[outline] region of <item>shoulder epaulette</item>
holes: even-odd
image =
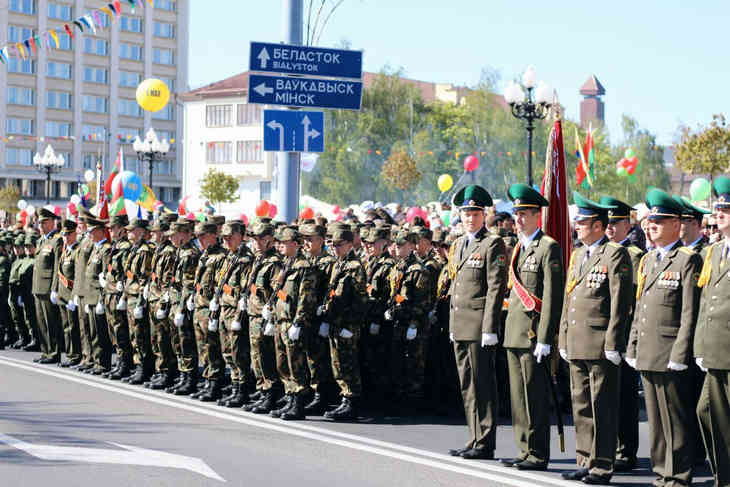
[[[634,255],[638,255],[644,252],[639,247],[635,245],[631,245],[631,246],[626,247],[630,253]]]
[[[544,239],[548,244],[558,244],[558,242],[556,240],[549,236],[545,234],[544,233],[540,240]]]
[[[610,241],[606,243],[608,244],[607,245],[613,248],[622,248],[624,247],[620,244],[615,242]]]
[[[683,246],[684,247],[680,247],[678,250],[683,253],[689,255],[695,254],[696,252],[689,247]]]

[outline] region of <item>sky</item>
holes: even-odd
[[[403,68],[406,78],[474,87],[485,67],[500,73],[499,92],[531,63],[536,69],[539,78],[555,88],[568,118],[578,120],[581,97],[577,90],[594,73],[607,91],[604,99],[607,127],[612,143],[621,143],[621,114],[635,117],[641,127],[655,134],[660,145],[674,142],[679,125],[707,124],[715,113],[730,115],[730,99],[724,93],[730,83],[730,54],[727,41],[730,28],[730,2],[722,0],[685,1],[673,0],[546,1],[458,0],[345,0],[327,23],[318,45],[331,48],[347,41],[353,49],[363,49],[364,70],[378,72],[385,66]],[[282,7],[281,0],[189,0],[192,4],[190,32],[190,85],[192,89],[247,70],[250,41],[278,42],[283,40],[281,27]]]

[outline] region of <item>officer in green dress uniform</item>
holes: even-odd
[[[78,313],[73,302],[72,290],[75,278],[75,258],[78,251],[77,232],[77,223],[71,220],[62,220],[61,233],[64,240],[64,247],[57,267],[52,294],[55,293],[63,325],[66,359],[59,366],[64,367],[71,367],[80,364],[82,357],[81,342]]]
[[[104,300],[104,283],[98,277],[105,272],[106,264],[110,257],[112,249],[112,244],[107,238],[107,220],[89,216],[86,220],[93,246],[85,270],[85,285],[83,290],[84,300],[83,312],[88,314],[91,343],[94,367],[84,371],[91,374],[101,375],[110,371],[111,366],[112,344],[109,334],[109,329],[106,319]]]
[[[63,332],[58,307],[52,302],[51,293],[55,270],[62,251],[63,241],[56,229],[56,222],[60,218],[46,208],[40,208],[37,213],[42,236],[35,253],[32,291],[35,298],[36,314],[41,337],[41,345],[42,357],[39,364],[59,363],[63,344]]]
[[[460,209],[460,216],[466,233],[458,238],[450,248],[448,265],[452,276],[450,312],[450,337],[453,343],[469,436],[465,447],[449,450],[450,455],[470,459],[493,459],[496,442],[496,427],[497,396],[495,369],[495,346],[498,342],[498,330],[507,282],[507,267],[504,242],[501,238],[488,232],[484,226],[485,209],[492,205],[492,198],[484,188],[476,185],[468,185],[455,194],[453,201]]]
[[[78,314],[83,357],[82,363],[74,368],[80,371],[85,371],[94,367],[94,360],[91,343],[92,342],[90,324],[88,313],[84,311],[87,303],[84,301],[86,285],[85,277],[88,260],[94,246],[87,227],[86,218],[94,216],[83,207],[79,207],[79,213],[77,225],[78,241],[78,249],[75,257],[74,282],[72,292],[73,298],[71,306]]]
[[[543,233],[539,226],[542,214],[541,208],[548,205],[548,201],[532,188],[524,184],[513,184],[508,191],[508,196],[513,202],[519,239],[514,248],[510,261],[510,282],[511,286],[504,338],[509,374],[513,431],[520,453],[515,459],[501,461],[503,464],[523,470],[546,470],[550,457],[550,404],[551,400],[549,359],[560,318],[563,293],[563,268],[560,247],[556,241]]]

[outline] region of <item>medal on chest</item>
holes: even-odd
[[[536,256],[530,255],[532,256],[528,256],[523,264],[522,269],[524,271],[532,272],[536,272],[537,270],[537,261],[535,257]]]
[[[607,266],[595,265],[590,270],[586,278],[587,282],[587,287],[595,289],[600,287],[602,283],[606,280],[607,276]]]
[[[475,252],[475,253],[471,254],[468,259],[467,262],[467,267],[476,268],[482,267],[482,258],[480,254]]]
[[[671,289],[678,289],[680,285],[681,277],[680,272],[666,271],[660,275],[660,279],[658,281],[659,286],[664,288]]]

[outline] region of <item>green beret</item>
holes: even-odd
[[[579,193],[575,191],[573,194],[575,203],[578,208],[578,213],[575,219],[576,221],[580,221],[592,218],[600,218],[607,217],[608,211],[616,209],[616,207],[612,205],[601,205],[586,198]]]
[[[680,218],[684,210],[684,206],[676,201],[671,195],[660,189],[656,188],[653,188],[648,190],[645,199],[645,203],[650,210],[648,217],[651,220],[655,220],[665,218]]]
[[[598,203],[602,205],[610,206],[614,206],[617,208],[608,211],[608,216],[609,220],[617,220],[626,219],[630,218],[630,213],[633,208],[629,205],[615,198],[608,196],[604,196],[599,199]]]
[[[713,193],[717,198],[714,204],[715,208],[730,208],[730,177],[726,176],[719,176],[713,179]]]
[[[483,209],[492,206],[493,202],[491,197],[487,190],[477,185],[468,185],[458,191],[453,198],[453,203],[461,209],[463,210],[476,209]]]

